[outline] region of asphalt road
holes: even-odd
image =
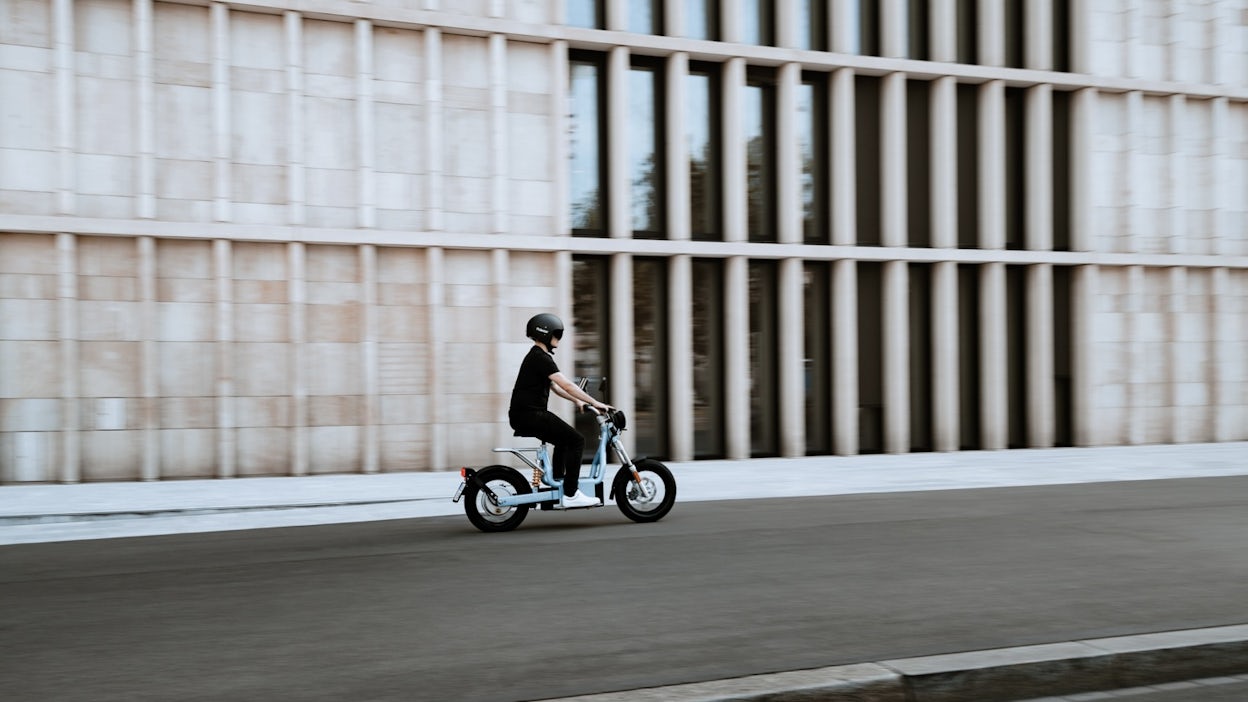
[[[0,547],[0,699],[18,701],[193,700],[527,700],[892,658],[1248,622],[1248,477],[1224,478],[681,504],[664,521],[643,526],[626,521],[613,507],[576,513],[532,513],[519,530],[505,534],[479,534],[463,517]]]

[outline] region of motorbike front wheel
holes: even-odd
[[[488,493],[478,488],[476,483],[469,482],[464,492],[466,516],[473,525],[483,532],[501,532],[516,529],[525,518],[529,509],[529,505],[507,506],[496,505]],[[531,490],[529,483],[525,481],[519,473],[508,467],[499,465],[485,468],[477,473],[480,483],[486,485],[499,496],[529,494]]]
[[[659,521],[673,508],[676,496],[676,483],[674,477],[668,468],[660,462],[650,459],[643,459],[635,463],[634,467],[640,478],[640,485],[628,467],[622,467],[617,473],[613,481],[612,493],[621,512],[631,520],[642,523]]]

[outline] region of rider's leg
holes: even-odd
[[[563,466],[563,491],[566,496],[572,496],[578,490],[580,470],[584,447],[584,438],[580,433],[573,430],[572,434],[565,434],[565,441],[556,443],[553,459],[555,465]]]
[[[513,418],[513,427],[531,434],[555,447],[552,464],[558,477],[561,467],[564,496],[573,496],[578,489],[581,460],[583,454],[585,439],[579,432],[554,414],[548,412],[536,412]]]

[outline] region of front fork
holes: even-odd
[[[654,497],[654,488],[648,489],[646,483],[642,479],[636,467],[629,456],[618,436],[614,436],[611,440],[613,449],[622,462],[622,465],[630,470],[632,477],[638,488],[643,498],[648,499]],[[613,498],[619,499],[618,495]]]

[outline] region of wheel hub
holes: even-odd
[[[651,502],[657,494],[653,479],[649,476],[643,476],[640,485],[635,482],[630,485],[628,492],[628,498],[630,502],[643,504]]]

